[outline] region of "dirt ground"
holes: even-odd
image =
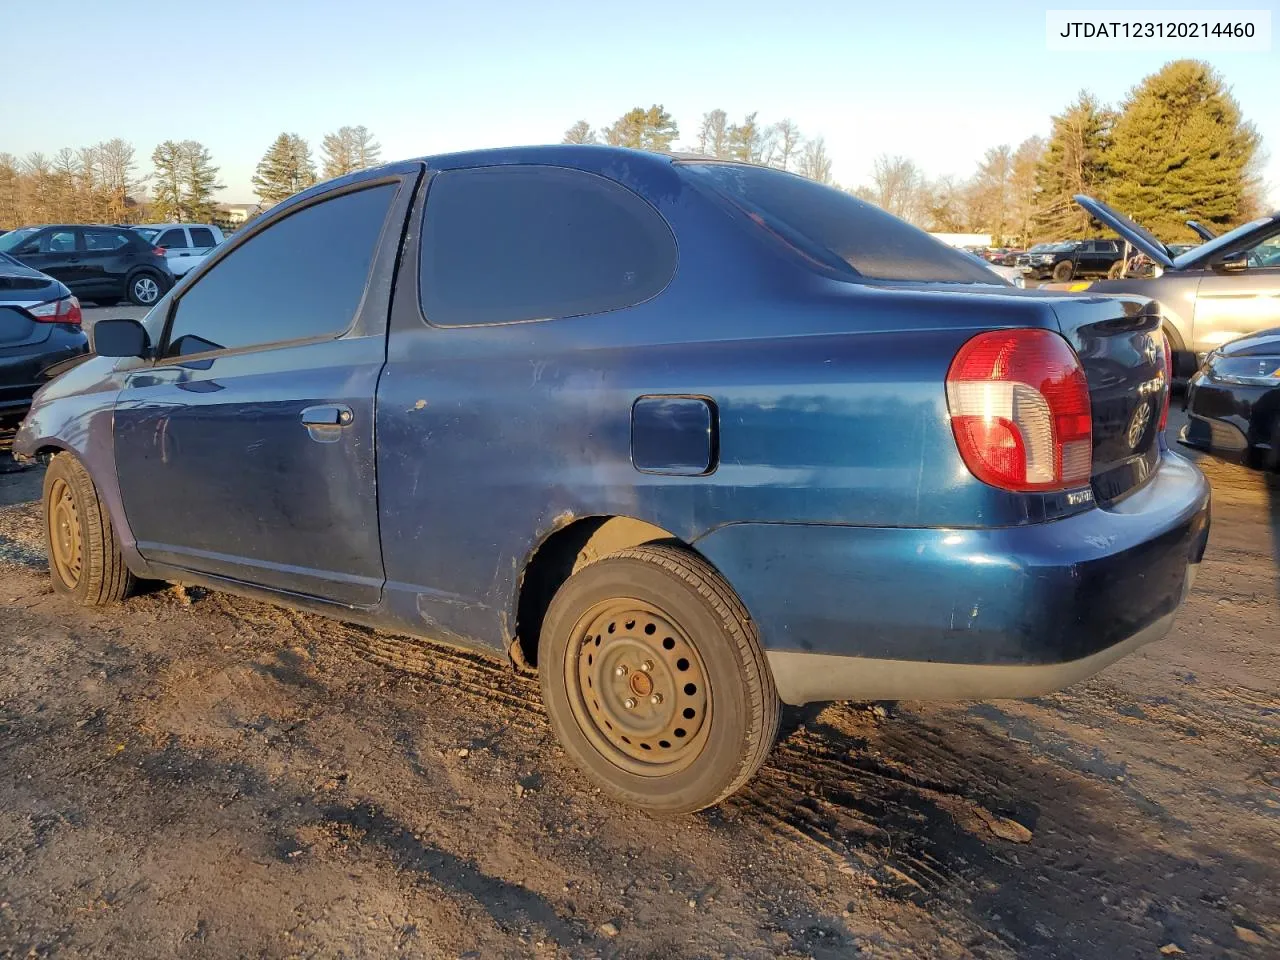
[[[82,611],[49,592],[36,504],[39,470],[0,476],[0,957],[778,957],[983,958],[1280,957],[1280,478],[1206,460],[1215,491],[1213,534],[1199,579],[1172,635],[1069,691],[1033,701],[881,708],[839,704],[792,717],[791,729],[755,782],[719,809],[674,822],[655,822],[601,799],[567,763],[544,722],[535,683],[487,660],[214,593],[161,588],[112,610]]]

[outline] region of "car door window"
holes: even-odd
[[[440,173],[431,181],[422,233],[421,261],[422,307],[429,322],[439,325],[472,325],[577,316],[616,310],[648,300],[664,289],[674,273],[677,247],[662,216],[643,199],[616,182],[583,171],[528,165],[462,169]]]
[[[76,250],[76,239],[74,230],[55,230],[44,234],[38,238],[37,252],[45,254],[57,254],[73,252]]]
[[[192,246],[198,248],[209,248],[215,246],[216,242],[211,231],[207,228],[198,227],[189,228]]]
[[[167,249],[184,249],[188,248],[188,243],[185,231],[181,229],[169,229],[159,236],[155,242],[157,246]]]
[[[349,329],[362,298],[382,228],[398,184],[381,184],[315,203],[276,221],[226,254],[178,299],[173,309],[164,356],[176,357],[216,349],[230,349],[338,335]]]
[[[86,251],[96,251],[100,252],[120,249],[128,245],[129,241],[122,232],[114,231],[85,229],[83,232]]]

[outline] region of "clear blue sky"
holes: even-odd
[[[1068,3],[916,1],[866,4],[840,0],[650,0],[646,2],[489,0],[473,3],[426,0],[158,3],[154,0],[0,0],[4,35],[30,38],[31,70],[10,65],[0,108],[0,150],[20,155],[121,136],[135,144],[145,173],[153,146],[165,138],[201,140],[211,149],[230,202],[253,200],[250,180],[255,164],[278,132],[298,132],[317,150],[322,134],[344,124],[366,124],[382,143],[384,159],[507,144],[553,142],[579,117],[603,126],[632,106],[661,102],[675,116],[687,145],[704,111],[721,106],[733,119],[754,109],[765,124],[790,115],[807,135],[824,134],[837,181],[849,187],[866,181],[879,152],[910,156],[930,175],[969,175],[986,147],[1048,132],[1050,117],[1084,87],[1115,103],[1141,78],[1180,53],[1057,53],[1046,51],[1044,9]],[[1280,206],[1280,56],[1270,53],[1208,55],[1264,137],[1269,159],[1266,175],[1273,205]],[[1232,6],[1270,9],[1280,29],[1275,0],[1242,0]],[[1164,8],[1215,6],[1166,0]]]

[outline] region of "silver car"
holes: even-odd
[[[1152,263],[1141,275],[1061,285],[1068,290],[1104,293],[1137,293],[1159,302],[1165,329],[1175,352],[1176,376],[1188,376],[1196,369],[1200,357],[1236,338],[1280,325],[1280,210],[1178,254],[1140,225],[1093,198],[1079,194],[1075,200],[1096,218],[1114,230]],[[1211,233],[1208,229],[1200,229],[1201,237]]]

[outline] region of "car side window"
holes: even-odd
[[[366,188],[314,203],[278,220],[227,253],[175,302],[164,356],[171,357],[217,349],[231,349],[327,336],[336,337],[349,328],[363,296],[381,232],[398,187],[395,183]]]
[[[569,317],[607,312],[638,304],[660,293],[673,276],[676,264],[676,243],[664,219],[648,202],[617,182],[583,171],[549,166],[509,165],[446,171],[435,176],[430,185],[422,231],[420,270],[423,313],[435,325],[471,325]]]
[[[170,229],[165,231],[159,236],[155,242],[157,246],[167,249],[184,249],[188,248],[188,243],[185,231],[181,229]]]
[[[128,239],[121,233],[116,231],[96,230],[85,229],[83,233],[86,251],[107,251],[116,250],[128,245]]]
[[[216,242],[211,231],[207,228],[199,227],[191,227],[190,232],[192,246],[200,248],[211,247],[215,246]]]

